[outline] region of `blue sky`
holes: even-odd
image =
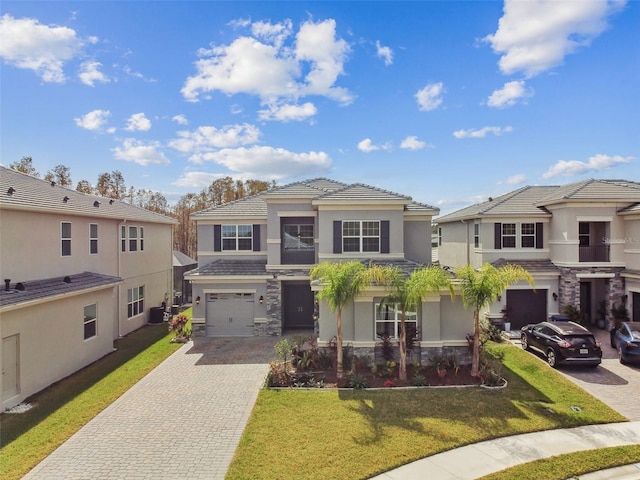
[[[100,173],[121,170],[128,186],[161,191],[171,203],[188,192],[198,192],[220,177],[273,180],[279,184],[321,176],[349,183],[360,182],[412,196],[415,200],[439,207],[442,214],[528,184],[562,184],[586,178],[622,178],[640,181],[640,1],[585,0],[354,2],[159,2],[37,2],[4,0],[1,6],[0,163],[7,165],[28,155],[42,174],[60,163],[70,168],[74,184],[83,179],[95,182]]]

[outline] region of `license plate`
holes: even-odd
[[[589,353],[588,349],[580,349],[580,354],[587,354]]]

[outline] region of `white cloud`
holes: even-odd
[[[379,41],[376,41],[376,45],[377,53],[378,57],[383,58],[386,66],[392,65],[393,61],[393,52],[391,48],[386,46],[382,46]]]
[[[219,129],[212,126],[202,126],[193,131],[183,131],[177,132],[178,138],[170,141],[169,146],[183,153],[190,153],[196,155],[192,160],[197,163],[202,154],[206,153],[222,148],[236,147],[256,143],[260,137],[260,130],[254,125],[246,124],[228,125]]]
[[[155,164],[169,164],[170,162],[160,150],[160,144],[157,142],[151,142],[147,144],[132,138],[125,138],[121,147],[117,147],[113,149],[116,160],[117,159],[135,163],[144,166]]]
[[[95,82],[106,83],[110,82],[109,78],[98,70],[103,65],[99,62],[91,61],[81,63],[80,70],[78,76],[83,84],[93,87]]]
[[[215,46],[198,51],[200,58],[196,63],[196,75],[187,78],[181,91],[185,99],[196,103],[202,95],[217,91],[229,95],[244,93],[258,96],[265,105],[295,99],[308,95],[319,95],[347,104],[354,98],[346,89],[335,86],[338,76],[344,73],[343,66],[350,48],[345,41],[336,37],[335,21],[331,19],[316,23],[308,21],[302,24],[294,40],[290,21],[275,25],[261,22],[252,25],[253,37],[241,36],[228,45]]]
[[[506,179],[503,181],[496,182],[499,184],[517,185],[525,182],[527,178],[526,175],[522,174],[517,174],[512,176],[511,176]]]
[[[535,0],[505,0],[503,12],[496,32],[483,38],[490,44],[495,52],[502,55],[499,61],[500,70],[506,75],[522,71],[527,77],[532,77],[562,63],[565,56],[574,52],[580,47],[586,46],[607,28],[606,18],[620,9],[627,0],[599,0],[577,1]]]
[[[564,176],[572,176],[591,171],[598,171],[607,169],[620,164],[629,163],[636,159],[630,156],[624,157],[618,155],[612,156],[602,154],[598,154],[589,158],[588,162],[583,162],[575,160],[568,160],[570,161],[561,160],[549,168],[541,177],[547,179],[561,175]]]
[[[284,122],[293,121],[302,121],[317,114],[317,109],[313,103],[307,102],[302,105],[289,104],[279,105],[269,105],[264,109],[259,111],[259,118],[266,121],[271,120],[275,120]]]
[[[378,145],[373,145],[371,138],[366,138],[358,143],[357,148],[363,152],[368,153],[374,151],[381,150],[390,151],[392,148],[390,143],[386,143]]]
[[[180,125],[187,125],[188,123],[188,121],[185,115],[181,114],[179,114],[172,117],[172,120]]]
[[[0,19],[0,56],[9,64],[18,68],[33,70],[44,82],[63,83],[66,79],[63,69],[64,64],[79,55],[83,46],[83,42],[72,28],[53,25],[49,26],[40,24],[37,19],[27,18],[17,19],[6,13]]]
[[[401,149],[416,150],[424,149],[427,145],[426,142],[418,140],[417,136],[408,136],[401,142],[400,147]]]
[[[131,115],[127,121],[127,126],[124,130],[131,131],[147,131],[151,129],[151,124],[150,120],[146,117],[144,113],[138,113]]]
[[[172,184],[176,186],[200,189],[206,188],[212,184],[216,180],[225,177],[227,174],[218,174],[205,172],[201,172],[189,171],[191,172],[186,172]]]
[[[111,114],[109,110],[102,110],[98,109],[87,113],[81,117],[74,118],[76,125],[87,130],[94,131],[101,131],[103,126],[106,124]],[[113,133],[114,129],[109,129],[108,132]]]
[[[228,148],[202,155],[200,161],[210,161],[223,166],[234,172],[240,173],[244,178],[257,178],[273,180],[325,174],[329,171],[332,162],[328,154],[321,152],[295,153],[285,149],[266,146],[253,146],[249,148],[244,147],[233,149]]]
[[[488,134],[492,134],[496,136],[500,136],[505,133],[509,133],[514,129],[510,126],[503,127],[491,126],[487,126],[477,130],[470,129],[466,130],[458,130],[453,133],[454,137],[459,139],[468,138],[484,138]]]
[[[444,87],[442,81],[437,83],[432,83],[428,84],[423,88],[417,92],[415,96],[419,106],[419,110],[424,111],[428,111],[436,109],[442,102],[442,98],[441,96],[444,92]]]
[[[516,104],[519,100],[523,101],[532,96],[533,94],[532,90],[525,89],[525,82],[521,80],[519,81],[514,81],[505,83],[501,90],[496,90],[489,96],[487,104],[491,107],[500,108],[510,107]]]

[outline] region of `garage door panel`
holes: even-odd
[[[254,295],[247,293],[214,293],[207,296],[206,331],[206,336],[253,336],[254,324]]]
[[[547,290],[527,290],[507,290],[507,310],[508,320],[511,324],[511,330],[517,330],[526,325],[532,323],[537,323],[547,320]]]

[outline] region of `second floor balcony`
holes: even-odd
[[[316,263],[315,256],[315,250],[312,246],[311,248],[289,249],[283,249],[281,252],[281,264],[286,265],[311,265]]]
[[[610,245],[588,245],[586,246],[579,246],[579,262],[610,262]]]

